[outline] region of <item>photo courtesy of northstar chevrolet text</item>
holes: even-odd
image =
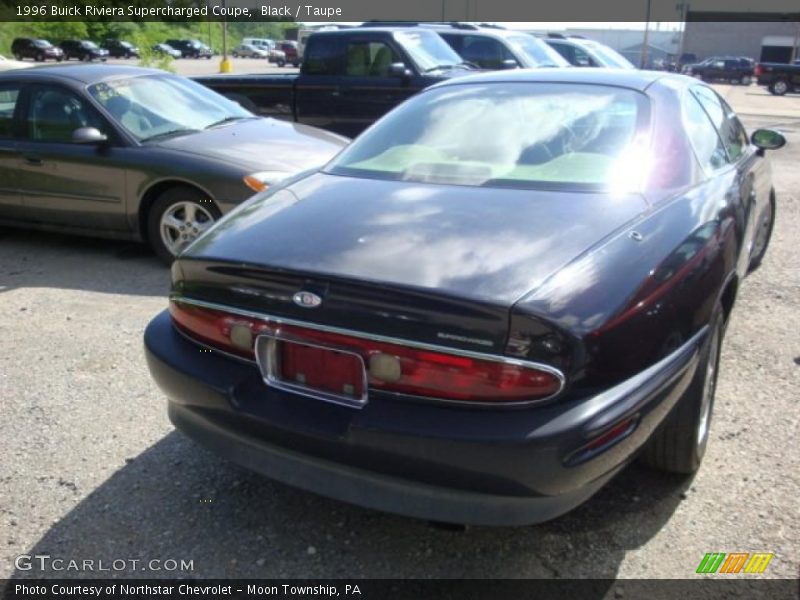
[[[0,6],[0,326],[6,351],[0,353],[0,528],[3,587],[12,599],[69,594],[258,598],[327,595],[383,598],[471,593],[477,597],[563,597],[571,585],[584,597],[795,597],[800,550],[796,528],[800,462],[795,447],[800,377],[797,259],[800,107],[800,11],[781,0],[735,8],[710,0],[666,6],[644,0],[616,0],[602,8],[579,1],[538,8],[504,0],[399,5],[355,0],[311,5],[280,5],[257,1],[95,2]]]

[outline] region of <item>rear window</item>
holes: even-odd
[[[421,94],[391,113],[355,141],[325,169],[334,174],[393,180],[491,187],[544,187],[615,188],[641,171],[635,167],[642,158],[649,115],[649,102],[643,94],[627,89],[593,85],[534,83],[495,83],[447,86]]]

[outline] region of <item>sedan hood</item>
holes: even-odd
[[[254,118],[223,125],[191,134],[160,141],[156,145],[161,148],[187,154],[193,154],[221,161],[253,171],[279,171],[291,174],[323,165],[348,142],[346,138],[308,126],[271,119]]]
[[[438,294],[476,300],[505,309],[596,243],[646,209],[644,198],[634,195],[615,197],[593,193],[488,188],[361,179],[316,173],[271,196],[257,197],[230,215],[187,251],[185,258],[256,266],[279,272],[297,272],[433,291]]]

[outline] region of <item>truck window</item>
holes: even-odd
[[[487,36],[464,36],[461,55],[464,60],[476,64],[485,69],[499,69],[503,68],[503,61],[508,60],[515,60],[515,58],[501,42]]]
[[[342,70],[340,66],[340,57],[338,51],[339,44],[335,36],[318,35],[320,36],[311,35],[308,40],[304,55],[304,61],[302,72],[309,75],[340,75]]]
[[[402,61],[395,51],[386,43],[378,41],[352,41],[347,44],[345,75],[363,77],[388,77],[391,64]]]

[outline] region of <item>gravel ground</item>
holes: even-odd
[[[666,477],[634,464],[586,504],[554,522],[525,528],[446,531],[417,521],[350,506],[277,484],[218,459],[174,431],[166,418],[164,397],[150,379],[143,357],[141,335],[148,320],[166,305],[168,273],[144,247],[133,244],[0,229],[0,394],[4,406],[0,427],[0,577],[105,575],[109,572],[15,570],[14,558],[21,554],[48,554],[55,558],[98,561],[167,559],[192,561],[193,571],[149,571],[128,567],[119,576],[272,577],[691,577],[705,552],[762,551],[776,553],[764,576],[797,577],[800,552],[797,523],[800,458],[797,448],[800,383],[798,228],[800,221],[800,119],[759,117],[746,125],[781,123],[791,144],[773,156],[779,215],[769,254],[762,268],[742,285],[724,348],[712,436],[704,465],[693,480]]]

